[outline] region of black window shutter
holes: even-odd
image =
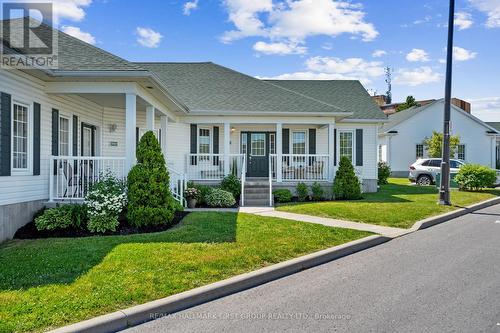
[[[213,154],[219,154],[219,128],[218,126],[214,126],[213,129]],[[219,159],[218,157],[214,157],[213,161],[213,165],[219,165]]]
[[[290,140],[289,129],[282,129],[282,154],[290,154]]]
[[[78,117],[74,115],[73,114],[72,135],[72,146],[73,146],[72,150],[73,156],[78,156]]]
[[[41,125],[40,121],[41,113],[41,105],[38,103],[34,103],[33,106],[33,175],[40,175],[40,137]]]
[[[334,141],[333,139],[334,143],[334,166],[338,165],[337,164],[337,129],[334,129]]]
[[[0,93],[0,176],[11,176],[11,113],[11,95],[4,93]]]
[[[363,129],[356,129],[356,166],[363,166]]]
[[[59,110],[55,109],[52,109],[52,155],[54,156],[58,156],[59,154],[58,150],[59,146],[58,138],[59,130]]]
[[[136,147],[138,146],[140,138],[139,135],[139,127],[136,127]]]
[[[309,154],[316,154],[316,129],[309,129]],[[315,157],[309,157],[308,160],[308,164],[311,165],[315,162]]]
[[[190,153],[192,154],[196,154],[197,152],[197,125],[195,124],[191,124],[190,127]],[[190,160],[190,164],[193,165],[197,165],[197,160],[195,156],[191,156]]]

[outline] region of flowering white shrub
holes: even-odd
[[[89,218],[88,227],[89,231],[94,232],[99,232],[103,233],[109,230],[114,232],[119,224],[118,218],[123,209],[126,205],[127,201],[127,197],[124,184],[120,181],[110,174],[104,174],[99,181],[93,184],[90,190],[85,197],[85,201],[88,207],[88,214]]]

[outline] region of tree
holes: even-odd
[[[396,110],[396,112],[400,112],[401,111],[415,106],[419,106],[419,104],[418,104],[413,96],[407,96],[405,103],[403,103],[398,106]]]
[[[361,188],[359,180],[354,171],[354,168],[349,158],[342,156],[339,163],[339,167],[336,174],[333,186],[333,193],[336,200],[350,200],[361,199]]]
[[[443,133],[433,131],[432,137],[426,137],[423,142],[425,148],[428,152],[429,157],[434,158],[438,158],[442,157],[442,153]],[[458,145],[460,144],[460,140],[459,136],[450,136],[450,157],[454,157],[457,150]]]

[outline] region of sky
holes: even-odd
[[[440,0],[284,0],[280,1],[266,0],[54,0],[59,29],[131,61],[161,61],[170,62],[211,61],[258,78],[309,79],[359,79],[371,94],[384,94],[387,89],[384,69],[388,66],[392,71],[392,85],[393,101],[403,101],[408,94],[418,99],[443,98],[444,86],[448,9],[448,1]],[[472,102],[473,114],[486,121],[500,121],[500,0],[456,0],[453,81],[453,96]]]

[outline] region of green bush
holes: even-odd
[[[354,168],[350,160],[346,157],[342,156],[340,160],[339,167],[337,171],[333,186],[333,193],[336,200],[353,200],[361,198],[361,192],[360,183],[358,177],[355,175]]]
[[[298,199],[298,201],[302,202],[307,200],[308,196],[309,196],[308,192],[308,188],[306,184],[304,183],[298,183],[296,186],[296,192]]]
[[[291,202],[292,198],[292,194],[290,190],[286,189],[278,189],[273,191],[274,200],[279,203],[284,203]]]
[[[108,231],[115,231],[119,223],[118,219],[114,216],[108,215],[97,215],[90,218],[87,224],[87,227],[90,232],[99,233],[104,233]]]
[[[187,184],[187,188],[193,188],[197,189],[198,193],[198,204],[203,205],[201,204],[206,204],[206,197],[210,194],[213,189],[212,187],[206,185],[196,184],[191,181],[190,180]]]
[[[379,162],[378,165],[378,183],[379,185],[383,185],[388,184],[388,177],[389,179],[391,173],[391,169],[389,165],[385,162]]]
[[[137,163],[130,171],[128,175],[128,203],[127,218],[129,223],[137,227],[152,225],[168,224],[173,220],[175,206],[174,199],[170,191],[169,180],[169,174],[166,168],[165,161],[159,143],[152,131],[149,131],[142,136],[137,148]]]
[[[87,219],[87,211],[85,205],[72,204],[68,204],[44,210],[44,212],[35,218],[35,225],[38,230],[56,230],[72,228],[79,229],[84,225]]]
[[[314,182],[311,187],[312,197],[313,200],[315,201],[319,201],[323,199],[324,197],[324,191],[322,187],[318,182]]]
[[[241,193],[241,184],[240,180],[234,175],[232,174],[225,177],[224,178],[221,183],[221,189],[229,192],[233,194],[234,198],[238,199]]]
[[[496,171],[485,166],[480,165],[476,164],[466,164],[460,168],[458,173],[455,177],[455,181],[459,184],[459,188],[462,190],[475,191],[485,188],[493,187],[497,179]]]
[[[216,188],[211,191],[211,193],[207,195],[206,200],[207,205],[211,207],[218,207],[223,208],[230,207],[234,206],[236,202],[234,197],[233,194],[227,191],[220,189]]]

